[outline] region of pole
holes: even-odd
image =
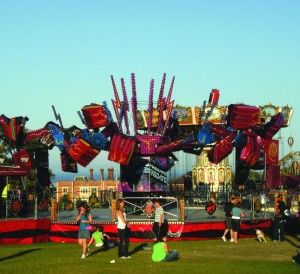
[[[251,205],[251,211],[252,209],[251,216],[253,220],[255,216],[254,211],[254,200],[255,196],[253,195],[252,194]]]
[[[116,220],[116,201],[114,198],[111,203],[112,218],[112,222],[115,222]]]
[[[35,200],[35,215],[34,220],[37,220],[37,216],[38,202],[38,198],[36,195]]]
[[[75,199],[74,186],[74,179],[72,182],[72,192],[73,204],[73,208],[75,211],[76,207]]]
[[[8,176],[6,176],[6,220],[7,222],[8,214]]]
[[[264,153],[264,179],[265,187],[268,187],[269,189],[269,184],[267,183],[266,172],[266,153]]]
[[[266,218],[266,214],[267,202],[267,198],[265,194],[263,195],[264,201],[264,218]]]

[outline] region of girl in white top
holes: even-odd
[[[118,199],[117,202],[116,206],[117,212],[117,225],[119,240],[118,253],[118,257],[122,259],[131,258],[128,254],[129,244],[129,233],[127,233],[129,221],[127,220],[126,219],[126,214],[124,211],[124,202],[122,199]]]

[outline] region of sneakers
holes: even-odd
[[[233,243],[234,241],[234,239],[231,239],[230,242]]]
[[[126,257],[124,256],[122,256],[121,259],[126,259]]]
[[[127,259],[131,259],[131,256],[126,256],[128,257],[124,257]]]
[[[86,255],[84,254],[82,254],[81,259],[87,258],[86,257]]]
[[[226,242],[226,238],[227,237],[223,236],[220,238],[225,242]]]

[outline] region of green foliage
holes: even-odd
[[[93,194],[89,197],[89,203],[88,203],[91,208],[97,207],[96,206],[96,204],[99,204],[99,200],[95,193],[91,193]]]
[[[69,208],[70,206],[71,204],[72,206],[72,201],[70,200],[69,199],[67,195],[68,194],[64,194],[60,199],[58,203],[58,207],[60,210],[64,210]]]
[[[79,198],[79,199],[76,200],[76,208],[79,208],[80,206],[84,201]]]

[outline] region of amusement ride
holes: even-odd
[[[205,150],[210,163],[217,165],[234,151],[235,155],[235,183],[241,185],[247,181],[250,170],[266,170],[266,185],[273,187],[274,174],[280,172],[280,166],[284,161],[278,161],[279,141],[273,138],[280,129],[289,125],[293,109],[289,107],[277,107],[270,105],[260,107],[243,104],[231,104],[227,106],[219,106],[220,90],[212,89],[208,101],[204,101],[201,107],[183,107],[175,104],[172,95],[175,78],[174,76],[166,93],[166,74],[163,74],[157,98],[154,101],[154,78],[150,82],[147,109],[139,109],[138,102],[135,74],[131,73],[130,84],[131,95],[129,100],[128,90],[122,77],[119,91],[112,75],[111,79],[114,97],[111,101],[113,108],[109,108],[106,101],[101,104],[93,103],[83,106],[81,110],[77,112],[84,129],[74,125],[68,128],[64,128],[61,117],[52,106],[56,122],[49,121],[40,129],[29,131],[25,128],[28,117],[19,116],[10,118],[2,114],[0,118],[0,123],[2,130],[1,142],[6,144],[11,154],[11,161],[3,159],[0,169],[0,193],[2,193],[8,176],[28,176],[32,169],[36,169],[36,181],[39,186],[46,187],[51,184],[48,162],[48,151],[54,148],[59,149],[62,171],[72,173],[78,173],[78,164],[85,168],[103,151],[108,151],[108,160],[118,163],[120,167],[120,188],[127,193],[132,192],[163,193],[168,191],[167,173],[175,164],[178,160],[174,153],[180,151],[198,156]],[[291,152],[287,157],[294,157],[299,155]],[[294,164],[295,175],[298,172],[298,165]],[[147,169],[147,176],[142,171]],[[195,180],[200,182],[197,174]]]

